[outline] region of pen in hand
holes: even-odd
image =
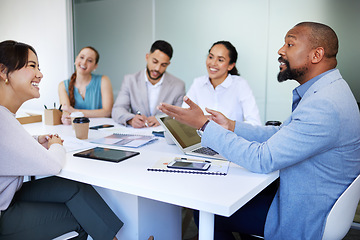
[[[147,120],[145,120],[145,123],[144,123],[146,127],[149,127]],[[136,115],[142,115],[140,111],[138,110],[136,113]]]

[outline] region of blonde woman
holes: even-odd
[[[113,104],[113,92],[111,82],[107,76],[95,74],[93,73],[98,66],[99,58],[99,54],[97,50],[89,46],[83,48],[79,53],[75,61],[75,67],[76,71],[72,74],[71,78],[60,83],[58,88],[60,101],[64,113],[62,119],[63,124],[72,124],[69,115],[73,112],[82,112],[85,117],[110,117]]]

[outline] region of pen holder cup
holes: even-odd
[[[45,109],[44,112],[44,119],[45,125],[57,125],[61,124],[61,118],[62,112],[60,110],[56,109]]]

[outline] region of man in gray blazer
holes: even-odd
[[[280,72],[277,79],[281,82],[292,78],[300,84],[293,92],[293,111],[289,118],[280,126],[253,126],[249,124],[231,121],[215,110],[207,110],[211,115],[210,122],[200,108],[185,96],[184,100],[191,108],[183,109],[165,104],[158,106],[163,112],[202,131],[202,145],[210,147],[231,161],[253,172],[266,173],[279,170],[280,184],[276,194],[261,193],[241,208],[229,218],[216,216],[215,225],[215,239],[233,239],[230,232],[239,232],[264,236],[267,240],[296,239],[322,239],[327,215],[337,199],[360,173],[360,115],[356,101],[349,87],[337,68],[338,39],[335,32],[329,27],[323,24],[311,22],[303,22],[290,29],[285,37],[285,44],[279,51]]]
[[[164,102],[181,107],[182,99],[185,94],[185,85],[183,81],[166,72],[167,67],[169,66],[173,51],[173,50],[170,44],[161,40],[157,40],[151,47],[150,52],[146,56],[147,65],[145,69],[134,74],[126,75],[123,80],[121,89],[115,102],[112,111],[112,117],[114,121],[120,124],[133,126],[135,128],[158,126],[159,124],[154,116],[160,112],[157,108],[160,102]]]

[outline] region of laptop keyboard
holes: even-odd
[[[210,148],[206,147],[201,147],[201,148],[194,150],[191,152],[198,153],[199,153],[207,155],[213,156],[217,154],[218,154],[218,153]]]

